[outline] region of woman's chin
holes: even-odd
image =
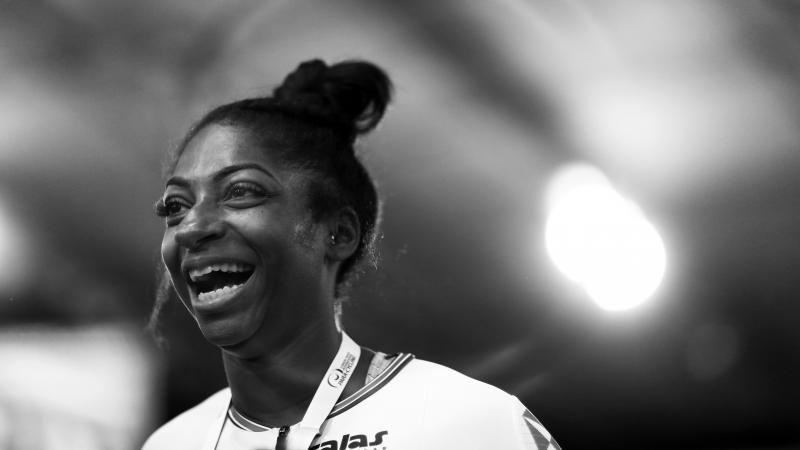
[[[198,319],[198,324],[201,332],[206,340],[211,344],[221,348],[233,347],[241,344],[247,340],[253,333],[247,325],[243,324],[241,320],[213,320],[209,321]]]

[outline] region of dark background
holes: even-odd
[[[71,330],[100,325],[125,328],[148,357],[149,412],[142,412],[137,437],[225,385],[217,351],[205,343],[186,312],[175,301],[165,309],[160,326],[169,346],[159,350],[143,331],[153,300],[162,223],[150,213],[162,187],[160,169],[164,154],[204,110],[226,101],[267,92],[302,60],[364,58],[384,66],[396,83],[396,100],[379,129],[361,147],[385,201],[380,267],[366,272],[345,304],[345,326],[360,344],[388,352],[403,351],[449,366],[515,394],[543,421],[565,449],[598,448],[799,448],[800,355],[798,263],[800,259],[800,102],[800,3],[791,1],[524,1],[154,1],[0,1],[0,217],[10,225],[0,229],[0,323],[8,331],[30,326]],[[592,163],[638,203],[661,232],[668,256],[664,283],[649,302],[629,311],[605,312],[557,272],[544,250],[545,188],[554,171],[571,160]]]

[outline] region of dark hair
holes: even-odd
[[[360,222],[361,238],[356,252],[343,262],[337,275],[337,285],[346,280],[360,261],[367,257],[375,263],[374,245],[379,209],[379,202],[374,182],[354,153],[354,144],[357,137],[374,129],[381,119],[391,98],[392,85],[386,73],[374,64],[363,61],[345,61],[329,66],[317,58],[302,63],[274,89],[271,96],[240,100],[217,107],[209,112],[191,128],[178,147],[173,159],[174,164],[189,142],[199,131],[211,124],[231,125],[246,129],[262,148],[268,148],[282,162],[296,168],[313,172],[310,190],[310,206],[317,220],[346,206],[353,208]]]

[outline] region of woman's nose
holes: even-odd
[[[193,206],[187,213],[181,222],[175,234],[176,242],[181,246],[190,249],[195,249],[206,243],[214,240],[220,237],[224,234],[224,225],[213,205],[198,203]]]

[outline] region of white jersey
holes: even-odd
[[[463,450],[481,450],[492,449],[561,450],[544,427],[516,398],[496,388],[434,363],[414,359],[413,355],[401,354],[394,358],[385,370],[355,393],[337,403],[321,427],[320,433],[311,444],[310,450],[337,450],[354,449],[377,450],[439,450],[443,448],[457,448]],[[275,438],[269,439],[264,436],[279,430],[254,431],[259,427],[229,410],[230,391],[226,387],[197,406],[183,413],[156,431],[145,444],[144,450],[160,450],[201,449],[206,450],[273,449]]]

